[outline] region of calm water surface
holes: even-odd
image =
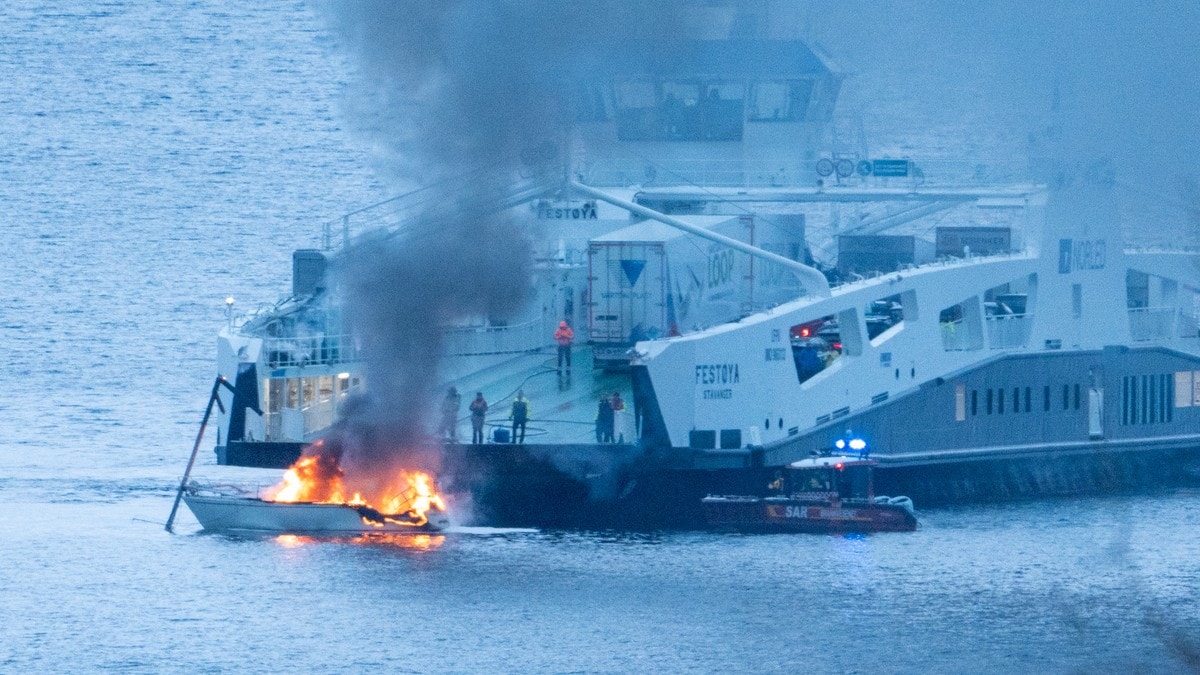
[[[201,533],[184,510],[175,537],[161,531],[212,378],[214,344],[228,294],[244,309],[286,293],[291,249],[316,243],[319,222],[388,195],[371,170],[370,153],[347,130],[340,102],[352,72],[312,11],[300,2],[255,9],[223,0],[159,3],[45,3],[17,0],[0,12],[0,349],[0,624],[0,672],[129,671],[460,671],[1077,672],[1173,671],[1200,667],[1198,492],[1180,492],[927,511],[917,533],[862,537],[647,534],[466,530],[430,537],[364,539],[238,538]],[[928,111],[916,105],[910,117],[872,118],[885,146],[924,128]],[[903,108],[903,91],[861,94],[888,79],[865,74],[846,94]],[[274,474],[216,466],[206,451],[197,472],[207,477],[270,481]],[[916,140],[939,153],[955,146],[950,117]],[[995,146],[1008,141],[974,111],[965,122],[986,127]]]

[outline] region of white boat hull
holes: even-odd
[[[213,495],[184,494],[183,499],[204,529],[212,531],[244,531],[308,533],[415,532],[440,531],[449,525],[445,514],[440,512],[431,513],[429,522],[420,526],[386,522],[378,524],[367,522],[354,507],[339,504],[289,503],[270,502],[254,498]]]

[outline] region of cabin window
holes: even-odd
[[[1005,404],[1005,393],[1003,389],[996,389],[997,405],[997,410],[998,414],[1004,414]]]
[[[955,394],[955,417],[956,421],[964,421],[966,416],[966,408],[965,385],[960,384],[956,385]]]
[[[990,388],[986,390],[986,411],[988,415],[992,414],[993,410],[993,390]]]
[[[286,392],[285,407],[289,409],[299,409],[299,378],[288,378],[286,381]]]
[[[605,89],[603,85],[594,83],[580,83],[577,88],[575,103],[575,114],[577,122],[602,122],[608,119],[606,103]]]
[[[1074,384],[1074,409],[1077,410],[1080,408],[1081,402],[1081,386],[1078,384]]]
[[[1051,405],[1051,395],[1050,386],[1046,385],[1044,388],[1044,411],[1050,411]]]
[[[302,397],[301,402],[302,408],[306,408],[314,402],[315,398],[314,378],[301,378],[302,388]]]
[[[1024,410],[1026,413],[1031,412],[1031,387],[1024,387]]]
[[[1065,412],[1069,407],[1069,385],[1064,384],[1062,391],[1062,408]]]
[[[753,121],[803,121],[806,117],[814,85],[813,80],[796,80],[794,81],[775,81],[761,82],[752,86],[747,118]]]
[[[266,409],[268,413],[278,413],[281,409],[283,404],[285,380],[273,378],[268,380],[267,393],[266,397],[267,401]]]
[[[737,83],[691,81],[665,81],[657,83],[646,80],[617,82],[616,91],[618,139],[624,141],[738,141],[742,139],[744,114],[744,85]]]
[[[1013,392],[1013,404],[1012,408],[1014,413],[1020,413],[1020,393],[1019,388],[1014,387]]]
[[[971,395],[971,415],[976,417],[978,408],[977,404],[978,404],[977,390],[972,390]]]

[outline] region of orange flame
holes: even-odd
[[[425,472],[401,470],[389,478],[382,489],[354,491],[348,500],[344,483],[345,475],[335,458],[323,455],[302,456],[287,470],[281,482],[264,493],[264,501],[295,503],[343,504],[357,508],[364,523],[377,527],[389,524],[419,527],[428,523],[430,510],[446,512],[445,500],[436,492],[434,479]]]

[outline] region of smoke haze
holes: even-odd
[[[350,107],[378,149],[382,169],[399,188],[435,185],[424,206],[398,235],[359,242],[336,260],[335,267],[349,325],[363,344],[368,395],[344,408],[341,422],[326,448],[341,455],[349,477],[360,467],[367,475],[396,459],[411,464],[410,450],[427,444],[432,409],[442,396],[437,369],[443,354],[443,336],[437,328],[474,315],[501,319],[517,311],[529,296],[531,256],[527,235],[510,220],[481,206],[499,201],[527,168],[520,159],[534,149],[545,159],[563,142],[570,113],[568,83],[595,71],[616,45],[640,38],[676,35],[677,3],[662,2],[649,6],[630,1],[589,3],[535,0],[519,2],[406,2],[372,1],[329,4],[326,12],[357,66],[360,85],[351,92]],[[455,178],[470,173],[466,185]]]

